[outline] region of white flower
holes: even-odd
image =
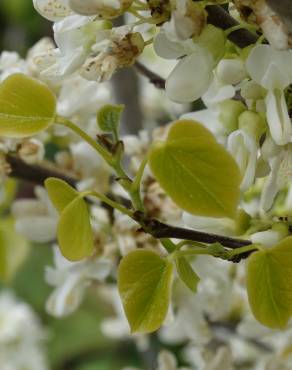
[[[43,343],[46,338],[45,332],[41,326],[40,321],[27,303],[18,302],[12,294],[8,291],[3,291],[0,295],[0,358],[1,370],[21,370],[25,369],[34,370],[49,370],[43,348]]]
[[[208,343],[211,338],[211,332],[204,314],[204,309],[197,296],[191,296],[188,291],[184,294],[184,299],[179,302],[174,315],[174,318],[171,323],[168,323],[161,328],[159,332],[159,337],[162,342],[173,345],[182,343],[190,340],[194,343],[202,345]]]
[[[110,87],[106,84],[99,84],[93,81],[89,81],[77,75],[73,75],[72,77],[66,79],[62,85],[58,98],[58,103],[57,110],[59,115],[70,118],[82,117],[82,124],[84,128],[84,122],[89,117],[96,114],[97,110],[111,99],[111,92]]]
[[[32,165],[40,163],[44,158],[45,154],[45,151],[44,144],[39,140],[31,138],[32,139],[27,139],[22,141],[18,147],[17,150],[19,157],[25,162]]]
[[[184,367],[178,367],[176,358],[175,357],[171,352],[164,350],[163,350],[159,353],[158,358],[158,365],[157,370],[191,370],[190,368]]]
[[[103,192],[107,192],[109,185],[109,180],[110,172],[108,167],[104,160],[97,155],[96,151],[85,142],[82,141],[75,144],[70,144],[70,150],[72,154],[73,158],[73,166],[74,170],[82,180],[78,185],[78,190],[83,191],[88,190],[85,185],[87,184],[91,187]]]
[[[72,13],[72,12],[68,4],[68,0],[33,0],[33,4],[36,10],[44,17],[52,21],[58,21],[64,18]]]
[[[212,352],[205,348],[199,348],[192,345],[188,345],[190,346],[186,347],[185,354],[186,360],[193,365],[195,369],[202,370],[233,370],[232,359],[232,353],[229,347],[223,346],[219,347],[215,352],[209,353]]]
[[[21,59],[21,57],[15,52],[11,52],[5,51],[0,54],[0,82],[5,80],[9,75],[16,73],[27,73],[27,64],[25,60]]]
[[[275,198],[279,191],[283,189],[292,179],[292,144],[288,144],[287,146],[283,147],[278,154],[269,158],[269,165],[271,170],[264,184],[261,196],[261,207],[264,211],[268,211],[272,206]]]
[[[201,97],[208,89],[213,79],[213,70],[225,51],[225,37],[223,31],[211,25],[207,25],[202,32],[195,40],[189,39],[179,42],[174,41],[169,38],[167,33],[163,30],[158,34],[154,40],[154,48],[157,54],[163,58],[168,59],[181,59],[169,76],[166,81],[166,94],[172,100],[179,103],[191,102]]]
[[[54,261],[55,267],[47,267],[45,277],[48,284],[55,287],[54,290],[48,299],[46,306],[48,312],[57,317],[61,317],[69,315],[77,309],[81,303],[87,286],[93,281],[102,281],[109,275],[112,266],[110,261],[102,258],[90,259],[78,262],[71,262],[65,259],[61,254],[58,247],[54,246]]]
[[[248,72],[252,79],[266,89],[268,92],[265,99],[267,120],[272,137],[278,145],[282,145],[286,144],[290,141],[292,132],[291,127],[291,122],[289,116],[284,94],[284,90],[292,81],[292,70],[291,66],[292,62],[292,52],[275,50],[270,45],[258,45],[251,51],[246,64]]]
[[[96,42],[96,27],[99,27],[99,22],[92,22],[94,17],[87,17],[76,15],[71,15],[54,25],[54,29],[55,41],[58,47],[57,49],[51,50],[42,55],[36,56],[36,62],[41,70],[41,75],[47,78],[56,79],[66,76],[76,71],[85,62],[86,58],[90,52],[90,47]]]
[[[216,218],[199,216],[195,216],[184,212],[183,215],[183,220],[186,226],[190,227],[196,230],[211,233],[222,235],[230,236],[235,234],[235,230],[236,226],[235,221],[228,218]]]
[[[154,48],[158,55],[166,59],[174,59],[183,57],[176,66],[166,81],[166,94],[173,101],[181,103],[194,101],[201,97],[207,90],[213,78],[212,73],[214,66],[214,59],[211,53],[205,48],[195,43],[191,40],[179,43],[170,41],[167,37],[164,32],[161,31],[154,40]],[[200,71],[200,73],[196,73],[195,71]]]
[[[241,190],[244,191],[248,189],[252,185],[254,181],[257,163],[257,158],[258,144],[255,135],[250,135],[247,131],[240,129],[235,131],[229,135],[228,140],[227,147],[231,154],[232,154],[238,165],[242,175]]]
[[[170,40],[177,42],[186,40],[200,34],[206,23],[206,13],[202,6],[196,4],[190,0],[176,0],[173,5],[174,9],[171,14],[171,18],[169,22],[165,22],[162,28],[165,32]]]
[[[69,0],[69,4],[72,10],[79,14],[86,15],[97,15],[106,19],[114,18],[122,14],[131,4],[133,0]]]
[[[23,235],[31,241],[43,243],[51,241],[55,239],[57,226],[58,214],[52,205],[44,188],[40,187],[36,187],[35,190],[36,199],[20,199],[13,202],[12,209],[12,213],[16,219],[15,225],[16,231]]]
[[[282,238],[283,240],[283,235],[279,230],[275,230],[272,229],[268,230],[255,233],[249,236],[253,244],[259,244],[263,245],[267,247],[272,247],[276,245]],[[287,236],[287,232],[285,236]]]

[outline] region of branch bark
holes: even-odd
[[[19,179],[43,186],[46,179],[50,177],[55,177],[61,179],[65,181],[69,184],[75,188],[77,181],[78,180],[63,174],[61,172],[47,168],[36,165],[30,165],[26,163],[20,159],[16,157],[11,155],[6,155],[6,162],[9,164],[11,171],[8,176]]]
[[[211,244],[217,242],[228,248],[234,249],[249,245],[252,243],[247,240],[242,240],[209,233],[200,232],[195,230],[172,226],[155,219],[149,218],[140,212],[135,212],[135,219],[141,226],[143,231],[158,239],[167,238],[175,238],[177,239],[194,241]],[[65,175],[57,171],[39,166],[27,164],[20,159],[11,155],[6,155],[6,161],[10,164],[11,170],[9,176],[43,186],[46,179],[50,177],[53,177],[61,179],[65,181],[72,186],[76,188],[77,179]],[[130,207],[128,199],[120,199],[121,203],[123,201]]]
[[[166,238],[173,238],[177,239],[193,241],[210,244],[218,242],[224,246],[232,249],[236,249],[245,246],[252,245],[251,241],[238,239],[233,238],[215,234],[211,234],[190,229],[173,226],[163,223],[156,219],[149,219],[139,212],[136,212],[135,216],[138,223],[140,223],[144,231],[150,234],[154,237],[159,239]]]
[[[134,64],[134,68],[142,75],[149,79],[150,83],[152,83],[156,88],[161,89],[165,89],[165,83],[166,83],[165,79],[164,79],[155,73],[151,71],[144,65],[139,62],[137,62]]]
[[[214,5],[210,5],[206,7],[208,13],[208,17],[207,22],[221,29],[226,30],[232,27],[239,25],[239,23],[226,11],[220,6]],[[258,36],[244,28],[231,32],[227,38],[240,48],[244,48],[248,46],[257,42]]]

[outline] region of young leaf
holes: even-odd
[[[79,194],[78,192],[64,181],[60,179],[56,178],[48,178],[45,182],[45,186],[48,192],[51,201],[54,206],[59,213],[61,213],[65,207],[73,201]]]
[[[161,258],[158,254],[147,250],[136,250],[123,258],[120,264],[118,274],[118,286],[126,316],[129,322],[132,332],[149,333],[155,331],[160,327],[166,316],[168,309],[170,298],[172,279],[173,265],[165,259]]]
[[[180,278],[185,284],[189,289],[196,293],[197,291],[197,286],[200,280],[199,276],[198,276],[192,268],[188,261],[187,261],[185,257],[177,257],[175,260],[176,264],[177,272]]]
[[[124,105],[105,105],[98,111],[97,116],[97,121],[99,126],[102,131],[107,132],[116,132],[118,129],[122,112],[124,111]]]
[[[288,237],[271,249],[267,249],[253,253],[249,258],[247,264],[247,289],[249,301],[251,308],[256,319],[262,324],[271,328],[279,328],[284,329],[287,325],[288,321],[292,314],[292,237]]]
[[[239,189],[241,178],[239,170],[236,163],[230,154],[226,151],[224,147],[216,142],[213,136],[207,129],[197,122],[189,120],[178,121],[172,125],[166,142],[158,142],[154,144],[149,154],[149,165],[155,177],[163,189],[179,207],[188,212],[197,215],[211,217],[226,217],[235,218],[240,193]]]
[[[66,207],[61,214],[57,232],[60,249],[64,257],[72,261],[77,261],[90,256],[94,252],[93,233],[91,227],[89,214],[87,206],[83,198],[79,196],[68,205]]]
[[[0,88],[0,135],[15,138],[31,136],[40,132],[47,128],[54,123],[56,112],[56,99],[54,95],[46,85],[34,79],[19,73],[10,76],[1,83]]]

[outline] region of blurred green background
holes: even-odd
[[[42,18],[34,9],[32,0],[0,0],[0,46],[1,50],[18,51],[23,55],[29,47],[42,37],[51,35],[51,23]]]

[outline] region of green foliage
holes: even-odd
[[[85,200],[80,196],[72,201],[62,212],[60,218],[57,232],[59,245],[63,256],[69,260],[74,261],[78,261],[93,254],[94,249],[93,234],[90,222],[90,217]]]
[[[68,205],[76,198],[79,194],[75,189],[68,185],[65,181],[55,178],[50,178],[45,181],[45,186],[48,192],[51,201],[58,212],[61,213],[66,207]]]
[[[249,300],[253,313],[257,320],[264,325],[273,328],[279,328],[284,329],[287,325],[288,321],[292,314],[292,237],[288,237],[272,248],[259,251],[254,253],[249,257],[247,265],[247,288]]]
[[[98,111],[97,116],[97,121],[99,126],[102,131],[107,132],[111,132],[116,133],[118,132],[121,115],[123,113],[124,109],[124,105],[105,105]]]
[[[182,120],[174,123],[169,132],[166,142],[155,142],[149,154],[149,165],[155,177],[163,189],[179,207],[188,212],[197,215],[211,217],[226,217],[235,218],[239,199],[241,178],[239,170],[232,156],[227,152],[223,146],[217,143],[214,137],[207,129],[197,122],[189,120]]]
[[[38,133],[44,130],[54,123],[56,112],[56,99],[54,95],[46,85],[34,79],[19,73],[7,77],[0,86],[0,134],[7,137],[18,138],[30,136]]]
[[[118,274],[118,286],[124,309],[131,328],[132,333],[138,332],[145,333],[149,333],[155,331],[160,327],[166,316],[168,309],[170,297],[172,281],[173,267],[172,263],[162,258],[154,252],[147,250],[136,250],[123,258],[120,264]]]
[[[180,278],[185,284],[189,289],[195,293],[197,292],[197,286],[200,280],[199,276],[198,276],[192,268],[190,264],[185,257],[181,256],[175,259],[176,264],[177,272]]]
[[[2,219],[0,223],[0,281],[7,282],[11,280],[14,276],[22,264],[25,260],[29,252],[29,244],[25,239],[15,232],[13,220],[11,219]]]

